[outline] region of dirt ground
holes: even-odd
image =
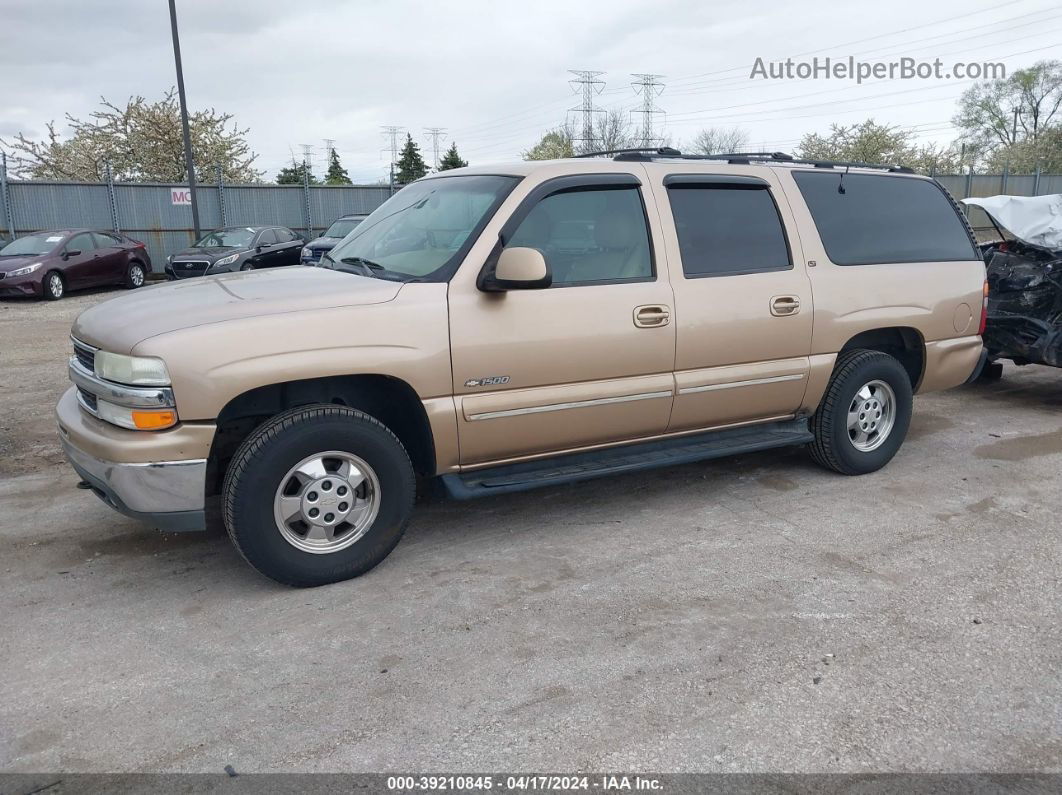
[[[6,670],[0,690],[0,770],[18,772],[293,771],[362,772],[553,771],[725,772],[1062,771],[1062,370],[1008,367],[1001,381],[919,397],[908,441],[886,470],[860,478],[845,478],[814,467],[800,450],[773,451],[468,503],[435,502],[419,507],[401,544],[381,566],[357,580],[305,591],[282,588],[249,570],[222,533],[161,534],[117,514],[76,484],[56,445],[50,412],[64,386],[70,322],[79,310],[112,294],[102,291],[50,303],[0,302],[0,640]]]

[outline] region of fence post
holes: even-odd
[[[1007,189],[1009,178],[1009,162],[1004,164],[1003,171],[1001,177],[1001,184],[1000,193],[1005,195],[1007,193]]]
[[[105,174],[110,206],[112,222],[112,230],[117,233],[121,231],[115,189],[110,162],[105,162]]]
[[[224,196],[224,184],[223,167],[219,164],[215,166],[218,191],[218,195],[220,218],[220,226],[224,228],[228,226]]]
[[[1039,190],[1041,174],[1041,166],[1037,165],[1034,177],[1032,196],[1039,196]]]
[[[965,188],[964,190],[965,194],[962,198],[970,198],[972,195],[973,164],[968,166],[968,170],[966,175]]]
[[[0,152],[0,200],[3,204],[7,229],[11,239],[14,240],[16,236],[13,221],[13,214],[7,178],[6,153]]]
[[[304,213],[308,238],[313,239],[313,228],[311,210],[309,174],[309,167],[307,163],[303,173]]]

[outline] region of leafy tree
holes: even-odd
[[[708,155],[737,152],[747,149],[750,138],[748,131],[735,127],[731,128],[709,127],[698,132],[691,143],[693,153]]]
[[[903,165],[923,173],[947,173],[961,170],[960,156],[954,145],[944,148],[933,145],[915,145],[913,133],[898,127],[877,124],[872,118],[863,122],[847,126],[833,124],[830,128],[830,134],[825,136],[815,133],[804,135],[798,147],[798,156],[809,159],[834,160]]]
[[[994,148],[987,157],[985,163],[985,171],[992,173],[1001,173],[1005,168],[1011,173],[1034,173],[1038,167],[1045,173],[1062,173],[1062,125],[1056,125],[1040,131],[1038,135],[1007,145]]]
[[[548,131],[542,137],[539,142],[530,149],[522,153],[523,160],[543,160],[574,157],[574,129],[568,124]]]
[[[342,167],[338,154],[335,149],[331,149],[329,155],[329,165],[325,177],[324,183],[327,185],[351,185],[352,183],[345,168]]]
[[[1029,68],[1016,71],[1006,78],[977,83],[962,94],[959,103],[959,109],[952,122],[962,130],[962,138],[976,149],[987,152],[1001,146],[1009,146],[1026,139],[1036,139],[1045,131],[1058,124],[1062,115],[1062,61],[1040,61]]]
[[[302,163],[296,162],[293,158],[291,166],[282,168],[279,172],[276,178],[276,183],[281,185],[288,184],[295,184],[302,185],[306,180],[310,184],[318,184],[318,180],[313,174],[310,165],[304,162]]]
[[[53,120],[47,124],[47,140],[31,141],[20,133],[11,141],[0,139],[0,144],[8,149],[10,166],[17,176],[47,180],[101,181],[105,178],[106,164],[110,163],[113,179],[124,181],[184,182],[187,178],[179,105],[175,90],[171,88],[160,101],[150,102],[140,96],[130,97],[125,107],[120,107],[101,97],[101,107],[82,120],[67,113],[66,120],[71,132],[68,136],[60,135]],[[258,182],[262,174],[252,166],[257,157],[246,140],[248,129],[240,129],[233,121],[233,115],[211,109],[189,112],[189,125],[197,178],[214,181],[216,166],[221,165],[224,180],[231,182]]]
[[[396,181],[403,184],[411,182],[424,176],[428,173],[428,168],[421,155],[418,146],[413,140],[410,134],[407,134],[407,140],[401,152],[396,165],[398,169],[396,176]]]
[[[455,142],[452,142],[450,147],[444,155],[439,164],[438,171],[442,171],[469,166],[468,162],[461,158],[457,150]]]

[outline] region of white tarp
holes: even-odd
[[[1023,242],[1051,250],[1062,249],[1062,194],[1032,197],[1000,195],[990,197],[962,199],[964,203],[982,208],[997,224]]]

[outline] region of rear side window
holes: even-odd
[[[689,278],[754,273],[788,269],[791,265],[787,241],[777,209],[767,186],[751,187],[743,185],[680,183],[667,186],[668,197],[675,222],[684,274]]]
[[[843,176],[840,172],[798,172],[793,175],[813,218],[828,256],[835,264],[844,265],[971,260],[979,259],[967,232],[955,209],[941,188],[931,181],[913,178],[867,174],[848,174]]]

